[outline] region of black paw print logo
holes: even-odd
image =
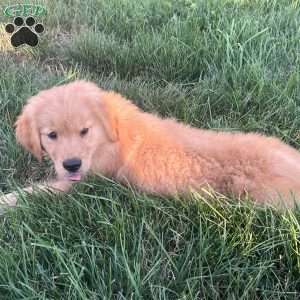
[[[26,18],[25,23],[23,18],[21,17],[16,17],[14,20],[13,24],[11,23],[7,24],[5,28],[6,32],[11,33],[13,33],[11,37],[11,43],[14,47],[18,47],[21,45],[26,44],[33,47],[37,45],[38,43],[38,34],[42,33],[44,30],[44,26],[40,23],[36,24],[36,22],[34,18],[30,16]]]

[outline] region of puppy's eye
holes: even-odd
[[[57,139],[57,133],[54,131],[53,131],[49,133],[48,136],[49,138],[53,140]]]
[[[83,128],[80,132],[80,134],[82,137],[86,135],[88,133],[89,129],[90,128]]]

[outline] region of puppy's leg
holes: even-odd
[[[70,181],[52,181],[54,182],[50,182],[43,184],[39,184],[28,187],[21,190],[21,192],[25,192],[31,194],[35,191],[40,191],[51,192],[55,193],[66,192],[71,188],[72,184]],[[0,197],[0,205],[15,206],[16,206],[18,196],[18,192],[14,192],[7,194]]]

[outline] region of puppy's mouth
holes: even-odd
[[[75,181],[73,182],[80,181],[82,177],[83,176],[79,173],[81,172],[71,172],[67,174],[66,177],[69,181]]]

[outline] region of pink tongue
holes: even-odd
[[[72,181],[79,181],[81,180],[81,176],[80,173],[72,173],[68,174],[68,179]]]

